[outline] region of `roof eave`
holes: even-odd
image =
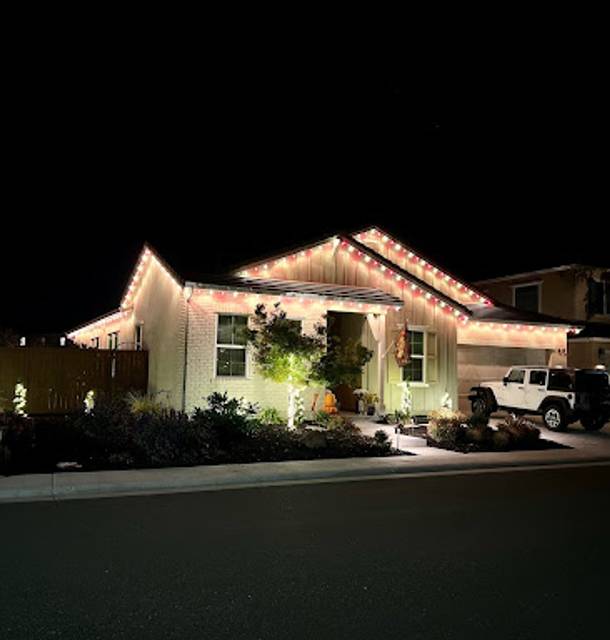
[[[446,304],[459,310],[468,317],[472,316],[471,310],[466,306],[440,291],[412,274],[367,246],[350,236],[342,235],[338,237],[341,242],[346,242],[362,253],[367,255],[383,266],[399,275],[405,280],[410,282],[426,292],[434,296]]]

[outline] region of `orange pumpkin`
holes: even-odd
[[[330,414],[336,414],[338,411],[336,406],[337,402],[335,395],[331,391],[327,391],[324,398],[324,407],[323,412]]]

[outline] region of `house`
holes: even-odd
[[[596,366],[610,367],[610,269],[576,264],[571,264],[558,267],[496,278],[479,282],[476,285],[495,299],[521,310],[540,312],[584,325],[584,329],[577,335],[570,336],[568,347],[568,364],[573,367],[582,368],[592,368]]]
[[[448,397],[454,406],[466,399],[470,386],[486,379],[502,376],[511,364],[563,365],[566,361],[567,336],[573,325],[557,318],[504,306],[378,228],[327,237],[309,245],[296,247],[245,265],[223,277],[207,277],[175,272],[151,246],[144,246],[118,309],[70,332],[69,337],[82,346],[104,349],[146,349],[149,353],[149,392],[165,396],[172,406],[189,411],[202,404],[204,398],[216,390],[285,411],[287,390],[281,385],[261,379],[254,367],[241,331],[258,304],[272,305],[279,302],[289,317],[302,322],[303,331],[311,331],[319,321],[329,323],[329,330],[360,339],[375,354],[363,372],[361,387],[378,394],[382,410],[392,411],[400,407],[403,379],[411,383],[414,412],[423,413],[438,408]],[[399,367],[393,353],[398,335],[407,328],[410,360],[405,367]],[[316,394],[313,389],[304,400],[308,403]]]

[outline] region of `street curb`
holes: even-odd
[[[436,463],[422,461],[417,464],[385,458],[285,462],[161,469],[43,474],[0,478],[0,504],[46,501],[58,502],[71,500],[170,494],[274,487],[311,484],[450,476],[461,475],[574,468],[583,467],[610,466],[610,457],[591,457],[573,459],[505,461],[472,463],[467,461]]]

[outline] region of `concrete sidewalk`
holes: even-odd
[[[575,431],[560,434],[543,431],[542,437],[573,448],[532,451],[463,454],[427,447],[423,439],[401,436],[400,447],[412,452],[415,456],[394,456],[386,458],[359,458],[280,462],[119,471],[79,472],[11,476],[0,478],[0,502],[15,502],[49,500],[60,501],[70,499],[213,490],[301,483],[343,481],[361,479],[384,478],[427,473],[459,473],[521,467],[610,462],[610,434],[607,426],[604,431],[595,433]]]

